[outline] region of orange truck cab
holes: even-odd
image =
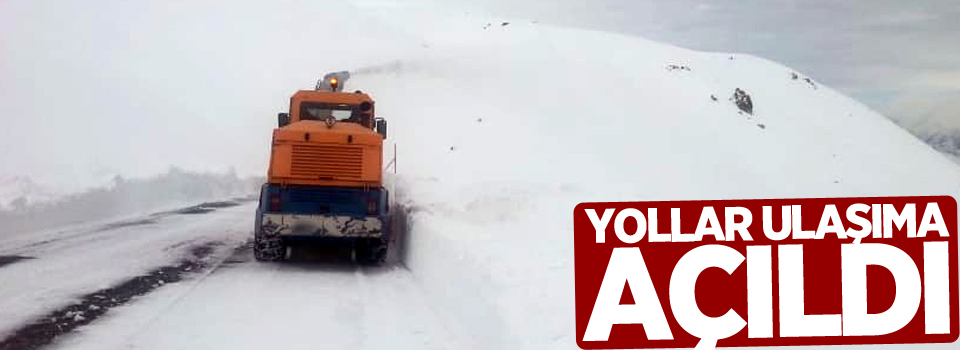
[[[380,263],[384,261],[390,236],[388,193],[382,182],[383,141],[386,137],[386,121],[375,116],[374,99],[361,91],[343,92],[343,83],[350,75],[346,72],[328,74],[313,90],[299,90],[290,98],[289,113],[278,113],[278,127],[273,130],[271,152],[267,180],[261,188],[260,201],[256,214],[254,254],[258,261],[279,261],[285,258],[288,247],[303,244],[351,244],[359,263]]]

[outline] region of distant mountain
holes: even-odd
[[[960,130],[939,130],[935,131],[918,132],[917,136],[935,149],[947,155],[952,159],[960,163]]]

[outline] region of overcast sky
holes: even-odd
[[[70,190],[111,179],[114,174],[140,177],[165,172],[172,166],[193,170],[221,172],[233,167],[242,175],[265,175],[276,114],[286,109],[291,94],[297,89],[309,88],[328,70],[378,63],[406,43],[381,24],[357,14],[358,10],[345,1],[310,1],[150,0],[0,0],[0,157],[0,177],[27,176],[40,183]]]
[[[269,132],[293,89],[308,87],[326,70],[380,63],[406,47],[421,44],[366,12],[377,8],[380,16],[389,16],[390,0],[283,1],[0,0],[0,176],[25,175],[44,182],[106,177],[116,173],[139,176],[161,172],[172,164],[192,169],[222,170],[234,165],[243,174],[263,174],[269,148]],[[402,2],[407,10],[428,11],[441,2],[447,10],[483,12],[550,23],[621,32],[699,50],[751,53],[790,66],[859,100],[892,118],[960,128],[960,46],[960,0],[780,1],[775,0],[699,1],[605,0],[419,0]]]

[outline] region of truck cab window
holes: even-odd
[[[348,119],[352,116],[352,111],[348,110],[340,110],[327,108],[313,107],[305,107],[301,116],[301,120],[319,120],[321,121],[331,116],[335,118],[339,121],[344,121]]]
[[[300,120],[316,120],[321,121],[331,116],[333,116],[338,121],[348,121],[353,117],[354,113],[352,106],[346,105],[328,105],[306,104],[302,104]]]

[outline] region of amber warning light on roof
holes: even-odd
[[[574,237],[576,340],[581,349],[625,349],[948,343],[955,342],[960,334],[960,315],[958,286],[957,201],[951,196],[891,197],[652,202],[580,203],[574,210]]]

